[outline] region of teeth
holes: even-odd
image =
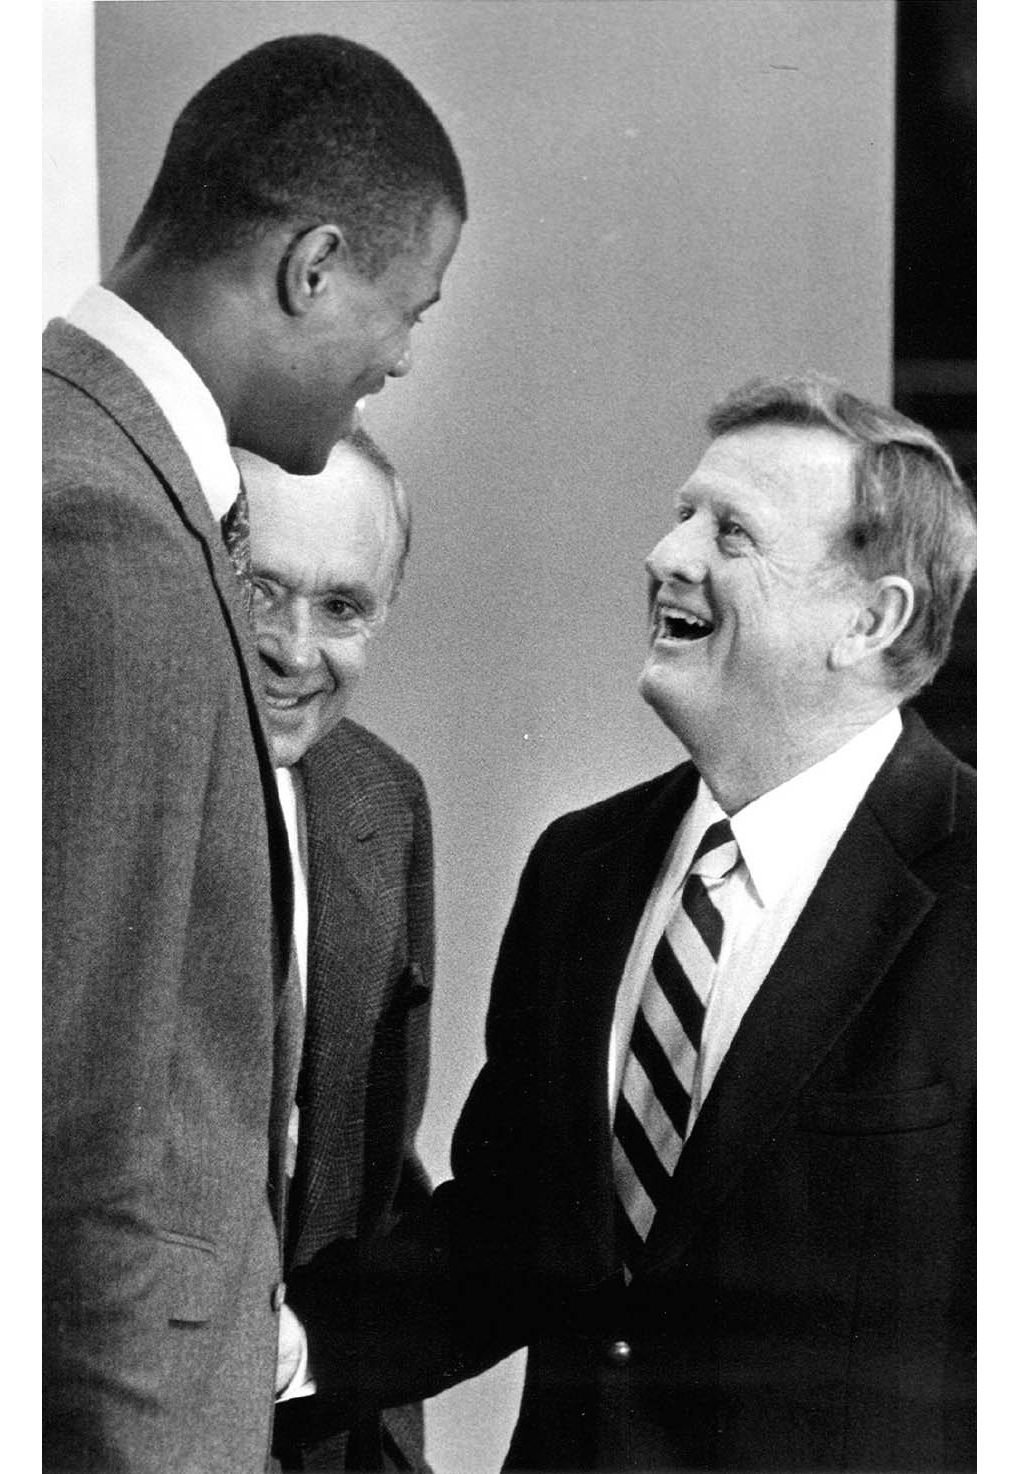
[[[682,625],[693,630],[711,630],[711,623],[685,610],[661,608],[659,612],[659,624],[661,632],[667,635],[671,635],[673,626]]]
[[[295,708],[303,698],[297,696],[291,697],[281,697],[268,695],[266,699],[269,706],[276,709],[283,710],[287,710]]]

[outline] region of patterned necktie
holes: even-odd
[[[252,605],[251,561],[248,501],[245,486],[241,481],[238,496],[221,519],[221,533],[239,583],[246,613],[251,617]]]
[[[653,1220],[668,1192],[686,1134],[695,1079],[705,1011],[722,946],[723,919],[710,894],[739,862],[740,854],[727,819],[709,826],[696,852],[675,909],[656,948],[635,1019],[614,1120],[613,1158],[620,1212],[618,1216],[626,1264],[633,1263],[641,1251]]]

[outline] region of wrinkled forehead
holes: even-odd
[[[252,559],[262,571],[277,573],[289,583],[316,586],[358,575],[380,585],[378,593],[384,597],[401,551],[400,531],[387,476],[358,451],[344,444],[333,451],[325,470],[312,477],[293,476],[256,457],[237,457],[248,492]]]
[[[235,454],[247,490],[253,538],[259,530],[268,537],[285,524],[301,530],[311,538],[329,538],[337,524],[347,525],[353,510],[377,522],[385,534],[396,520],[388,478],[358,450],[342,442],[332,452],[325,468],[314,476],[296,476],[246,451]]]
[[[855,448],[851,442],[826,427],[766,423],[727,431],[713,440],[678,493],[679,500],[718,498],[732,504],[754,503],[763,513],[798,514],[811,520],[827,521],[851,509]]]

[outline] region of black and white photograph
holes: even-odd
[[[500,1474],[956,1474],[976,1469],[977,0],[42,0],[41,1467],[45,1474]]]

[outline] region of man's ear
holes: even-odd
[[[914,610],[914,592],[910,581],[899,575],[886,575],[863,587],[861,598],[846,631],[833,645],[830,652],[830,666],[835,669],[852,667],[871,656],[877,656],[892,645],[909,624]]]
[[[278,283],[281,305],[289,315],[305,316],[323,295],[333,272],[346,261],[347,251],[343,233],[337,225],[326,224],[316,226],[293,238],[280,262]]]

